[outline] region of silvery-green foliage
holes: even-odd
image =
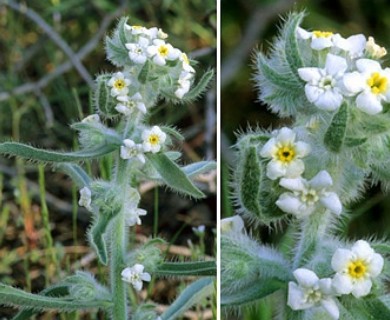
[[[140,302],[137,308],[130,308],[128,296],[129,286],[138,291],[142,289],[143,283],[151,280],[151,274],[158,276],[187,276],[204,277],[188,286],[161,316],[163,320],[174,319],[213,293],[216,270],[215,261],[173,262],[164,262],[164,255],[160,247],[165,242],[157,238],[129,251],[128,244],[129,233],[134,231],[134,226],[142,224],[142,218],[148,213],[139,206],[141,198],[138,188],[142,181],[154,181],[192,198],[202,198],[206,196],[193,181],[199,174],[216,169],[213,161],[202,161],[181,167],[178,163],[182,153],[170,150],[175,142],[184,140],[178,129],[170,126],[155,126],[148,123],[149,113],[161,98],[177,103],[189,102],[199,97],[207,88],[213,77],[213,71],[208,69],[196,83],[194,64],[187,55],[167,42],[167,35],[160,29],[128,25],[128,18],[122,18],[110,37],[106,37],[106,51],[108,59],[118,68],[117,72],[101,74],[97,76],[93,102],[96,113],[72,124],[71,128],[78,132],[80,150],[67,152],[44,150],[16,142],[4,142],[0,144],[0,153],[52,165],[55,169],[67,173],[79,188],[80,196],[78,204],[91,212],[92,221],[87,231],[87,237],[100,262],[109,268],[109,279],[106,287],[88,273],[79,271],[37,294],[31,294],[0,283],[0,304],[18,307],[22,310],[14,319],[27,319],[40,311],[55,310],[62,312],[72,312],[78,310],[100,309],[113,320],[138,319],[143,320],[160,318],[153,304]],[[85,161],[98,159],[104,156],[112,156],[115,162],[111,176],[107,181],[91,175],[82,167]]]
[[[390,275],[389,264],[386,258],[389,252],[388,241],[349,241],[339,234],[350,214],[349,205],[361,196],[368,184],[380,183],[384,190],[389,188],[390,124],[387,95],[390,91],[390,70],[380,66],[381,58],[387,51],[361,34],[347,38],[328,32],[303,30],[301,25],[305,12],[293,12],[286,17],[267,54],[257,51],[255,55],[255,84],[259,93],[259,100],[278,116],[289,118],[291,126],[273,130],[253,129],[239,134],[235,147],[237,159],[232,176],[233,198],[237,207],[237,213],[245,219],[247,231],[243,231],[238,217],[222,222],[221,253],[221,304],[227,311],[238,311],[265,298],[274,311],[275,319],[291,320],[316,319],[387,319],[390,314],[390,306],[386,284]],[[284,221],[289,226],[279,243],[272,248],[259,242],[256,238],[258,226],[279,227]],[[367,281],[363,290],[362,282],[363,276]]]

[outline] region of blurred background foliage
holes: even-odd
[[[0,0],[0,140],[15,140],[46,148],[65,150],[78,147],[76,134],[68,125],[92,113],[89,77],[93,79],[101,72],[115,72],[116,68],[105,59],[104,36],[113,29],[119,17],[129,15],[129,23],[149,27],[158,26],[169,34],[169,42],[199,62],[196,68],[199,76],[208,68],[215,68],[216,44],[216,0],[175,1],[171,0],[92,0],[43,0],[14,1]],[[85,242],[85,231],[88,226],[88,212],[77,207],[78,193],[67,176],[51,171],[50,167],[41,168],[41,180],[38,181],[38,166],[20,160],[0,158],[0,281],[35,292],[41,290],[46,283],[52,283],[79,267],[89,270],[100,278],[105,278],[104,268],[99,265]],[[216,177],[212,175],[199,182],[200,187],[209,195],[207,199],[195,202],[159,188],[144,186],[141,207],[147,209],[149,213],[142,226],[138,227],[133,241],[142,242],[153,232],[154,224],[158,223],[158,235],[170,242],[167,259],[203,259],[214,254],[216,203],[214,181]],[[203,159],[215,159],[215,86],[195,104],[173,106],[162,101],[151,116],[151,123],[174,125],[181,129],[187,141],[177,148],[183,151],[183,164]],[[141,298],[155,300],[161,306],[171,303],[179,291],[185,287],[185,282],[157,280]],[[112,163],[109,156],[100,161],[86,164],[93,175],[108,178]],[[211,318],[213,313],[200,306],[187,315],[185,319]],[[70,58],[81,61],[87,72],[84,76],[69,62]],[[57,35],[61,36],[60,42],[72,51],[70,56],[51,39]],[[200,237],[191,229],[200,225],[206,225],[206,234]],[[27,7],[36,12],[36,22],[24,13]],[[0,311],[0,316],[8,317],[15,312],[11,309],[5,308]],[[83,318],[90,319],[102,319],[103,315],[95,314]],[[56,315],[47,313],[41,319],[55,319]],[[12,8],[12,4],[21,5],[21,12]],[[44,30],[42,20],[49,26],[49,32]],[[68,319],[78,319],[79,315],[71,314]],[[47,258],[49,249],[56,257]],[[154,212],[159,214],[158,222],[154,218]],[[49,214],[49,223],[43,218]],[[46,202],[48,206],[48,212],[44,212]],[[48,234],[53,238],[51,246]],[[45,195],[41,188],[46,188]]]
[[[289,123],[289,119],[280,119],[268,112],[266,106],[257,101],[257,96],[252,79],[253,71],[252,56],[256,47],[266,52],[270,44],[277,33],[282,17],[292,10],[306,10],[307,15],[302,26],[310,30],[321,30],[337,32],[346,37],[353,34],[362,33],[367,37],[372,35],[378,43],[390,52],[390,5],[389,1],[339,0],[335,1],[315,0],[310,1],[304,0],[293,1],[289,0],[243,0],[235,1],[221,0],[222,11],[221,16],[221,84],[221,115],[222,131],[221,135],[222,163],[222,216],[229,216],[235,214],[235,209],[230,200],[229,172],[234,166],[234,152],[231,147],[236,141],[236,133],[250,127],[276,128]],[[390,195],[382,193],[380,186],[371,186],[362,200],[352,206],[349,221],[345,222],[344,236],[353,239],[375,236],[388,239],[390,234]],[[260,305],[244,312],[237,318],[247,320],[251,319],[262,320],[270,319],[270,312],[265,302]],[[265,229],[253,231],[253,235],[267,242],[276,242],[283,232],[283,228],[278,232]],[[388,58],[383,65],[390,66]]]

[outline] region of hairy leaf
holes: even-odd
[[[166,262],[160,265],[154,274],[161,276],[216,276],[216,265],[215,261],[197,261],[195,262]]]

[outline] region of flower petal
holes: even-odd
[[[304,297],[304,293],[302,289],[295,283],[293,282],[289,282],[288,287],[288,292],[287,305],[293,310],[301,310],[309,308],[313,306],[314,305],[306,302],[305,303]]]
[[[283,193],[276,202],[276,205],[283,211],[287,213],[296,214],[300,214],[302,206],[302,202],[291,193]]]
[[[347,70],[347,63],[345,59],[339,56],[331,54],[328,54],[326,58],[325,69],[327,73],[334,76],[343,73]]]
[[[363,34],[356,34],[358,35],[353,35],[349,37],[346,39],[348,43],[348,50],[350,54],[351,57],[354,58],[358,57],[362,55],[365,49],[367,40]]]
[[[327,188],[333,185],[333,181],[331,177],[327,171],[326,170],[322,170],[315,176],[310,180],[310,186],[317,190],[319,190]]]
[[[334,271],[339,272],[343,272],[347,267],[353,256],[353,252],[350,250],[340,248],[336,250],[337,251],[332,255],[331,265]]]
[[[310,103],[315,103],[318,99],[324,92],[325,91],[317,86],[315,86],[308,84],[306,84],[305,87],[305,94]]]
[[[272,158],[274,153],[276,152],[276,138],[270,138],[262,148],[260,152],[260,155],[263,157],[268,158]]]
[[[336,273],[332,280],[332,286],[336,293],[339,294],[347,294],[351,293],[354,287],[351,279],[349,276],[341,275],[343,274]]]
[[[383,257],[379,254],[378,253],[374,253],[374,255],[372,256],[369,268],[369,272],[371,277],[374,278],[378,276],[382,271],[384,265],[384,261]]]
[[[348,73],[343,76],[342,82],[342,86],[345,92],[343,93],[350,95],[354,95],[362,91],[363,91],[366,86],[365,80],[363,76],[360,73],[356,72],[351,72],[353,73]]]
[[[314,103],[314,105],[323,110],[329,111],[333,111],[339,108],[341,105],[343,101],[343,97],[337,90],[333,89],[331,90],[327,90],[322,93]]]
[[[286,171],[286,168],[280,161],[272,160],[268,163],[267,167],[267,171],[266,174],[269,179],[274,180],[285,175]]]
[[[313,67],[307,67],[303,68],[299,68],[298,71],[300,78],[306,82],[312,83],[316,83],[320,80],[322,76],[320,72],[321,69]]]
[[[370,293],[372,285],[372,283],[370,279],[363,279],[365,280],[357,281],[354,285],[351,293],[357,298],[359,298],[365,296]]]
[[[296,178],[300,176],[304,171],[305,166],[303,161],[299,159],[297,159],[295,160],[290,162],[286,168],[285,177],[290,178]]]
[[[317,283],[319,280],[318,276],[312,271],[308,269],[302,268],[297,268],[293,273],[293,274],[297,281],[300,286],[307,288],[314,287]]]
[[[356,61],[356,66],[359,71],[363,73],[371,73],[377,71],[381,71],[382,69],[380,63],[377,61],[369,59],[360,59]]]
[[[339,198],[337,194],[333,192],[330,192],[320,198],[320,202],[328,209],[333,213],[339,216],[342,211],[342,205]]]
[[[305,190],[305,188],[304,179],[300,178],[290,179],[286,178],[282,178],[279,183],[279,185],[283,187],[292,191],[301,191]]]
[[[367,241],[363,240],[357,240],[351,248],[351,250],[358,258],[363,259],[371,259],[371,258],[375,252],[374,251],[371,247]]]
[[[381,103],[378,99],[377,96],[368,92],[363,92],[358,95],[358,96],[356,100],[356,105],[359,109],[368,114],[373,115],[381,112],[383,108]]]
[[[309,144],[306,143],[301,141],[297,141],[295,144],[296,157],[300,158],[304,157],[309,154],[311,149]]]
[[[322,50],[333,46],[333,43],[330,37],[329,38],[325,38],[321,37],[319,38],[313,38],[311,44],[311,48],[315,50]]]
[[[294,131],[289,128],[285,127],[284,127],[280,129],[276,138],[278,142],[280,142],[283,144],[293,143],[295,139],[296,135]]]
[[[145,272],[146,273],[141,273],[140,275],[140,279],[144,281],[148,281],[147,282],[151,281],[151,275],[149,273]]]
[[[336,303],[333,299],[327,298],[329,299],[325,299],[321,300],[321,304],[322,306],[328,313],[332,318],[336,320],[339,319],[339,309]]]

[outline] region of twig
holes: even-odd
[[[292,6],[297,1],[291,0],[280,0],[267,6],[259,5],[251,17],[246,26],[243,37],[240,42],[229,56],[225,60],[221,68],[221,87],[226,86],[231,81],[250,53],[253,50],[254,44],[266,27],[271,19],[275,17],[279,13],[283,12]]]
[[[73,65],[80,75],[92,89],[94,86],[94,82],[92,78],[87,70],[73,51],[70,47],[52,27],[48,24],[33,10],[27,7],[12,0],[0,0],[0,4],[4,4],[24,15],[31,20],[37,24],[49,37],[68,57]]]
[[[31,83],[27,83],[20,86],[14,89],[10,92],[0,92],[0,101],[5,101],[9,99],[13,96],[20,95],[36,91],[36,90],[45,88],[49,84],[56,78],[66,72],[72,69],[72,61],[67,61],[60,65],[52,72],[43,77],[39,80],[35,82]],[[98,44],[103,35],[105,34],[107,29],[115,18],[122,14],[124,8],[120,7],[120,8],[111,14],[106,16],[102,21],[99,29],[96,33],[94,37],[81,48],[79,52],[76,53],[75,57],[80,61],[84,59],[89,53],[93,51]],[[1,4],[4,0],[0,0]]]

